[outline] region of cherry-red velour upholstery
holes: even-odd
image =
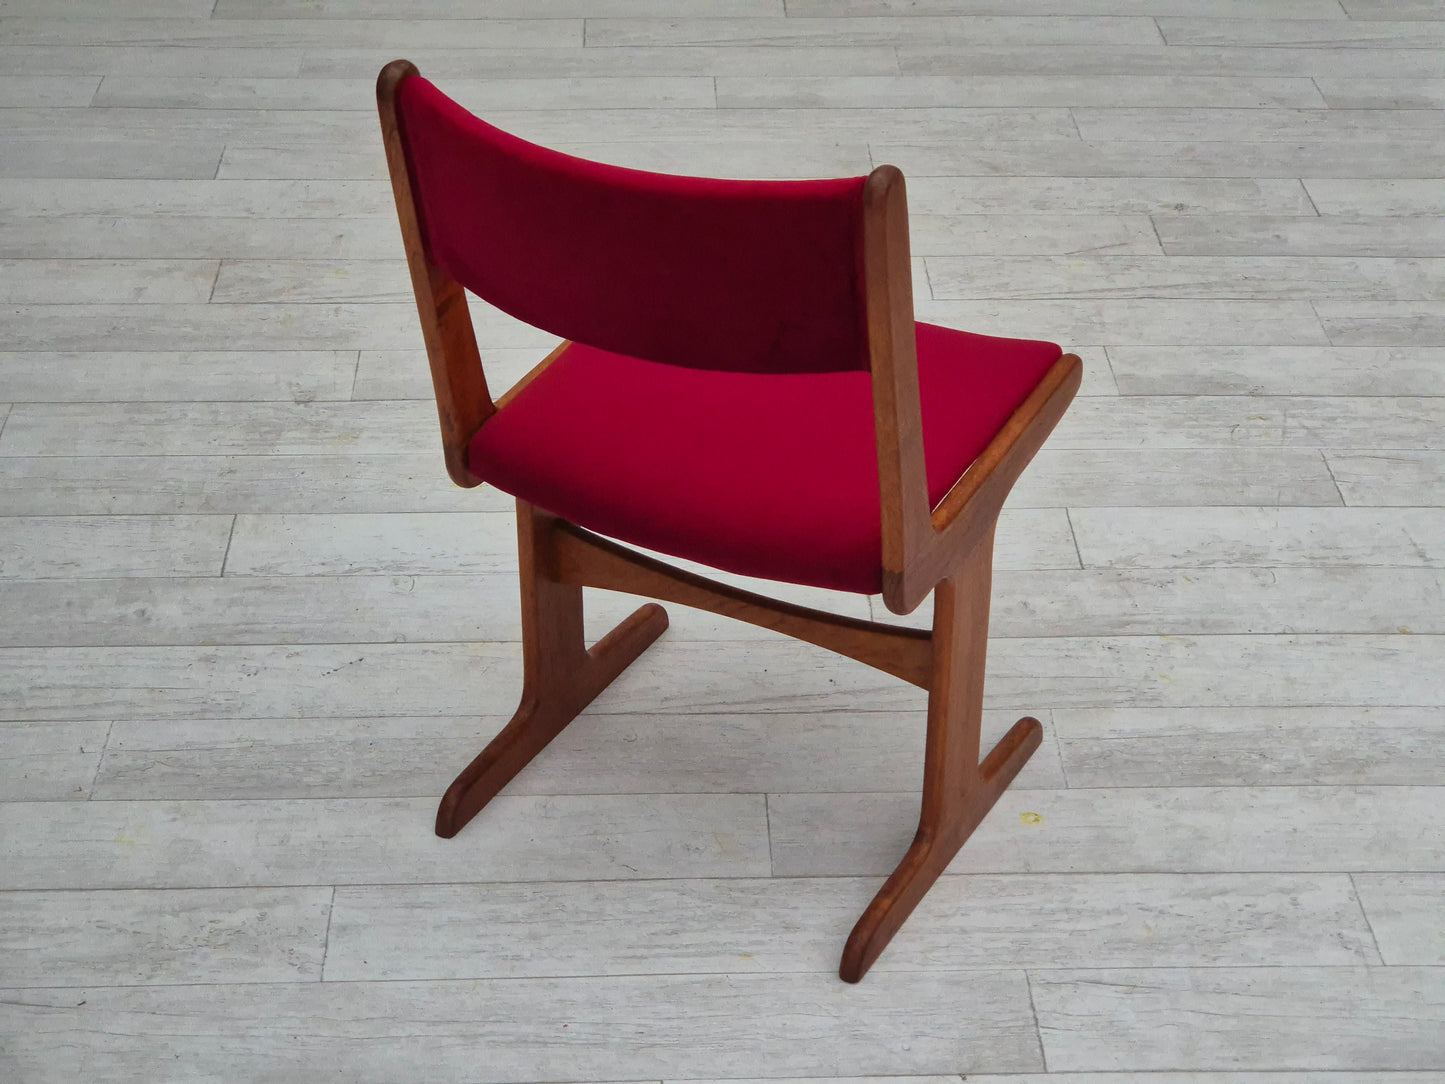
[[[648,360],[702,369],[782,373],[833,372],[868,368],[861,314],[859,217],[864,179],[788,181],[731,181],[657,174],[590,162],[528,143],[479,120],[418,75],[401,82],[397,107],[424,243],[431,260],[474,293],[512,315],[564,338]]]
[[[574,343],[482,426],[470,444],[470,468],[484,480],[519,498],[601,534],[740,574],[863,593],[881,591],[881,505],[870,376],[862,372],[773,375],[698,370],[653,363]],[[1053,343],[988,337],[918,323],[917,338],[928,490],[936,505],[1062,354]]]

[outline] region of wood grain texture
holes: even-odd
[[[866,901],[875,883],[867,878],[815,879],[676,881],[662,885],[617,882],[550,885],[343,887],[337,893],[325,978],[332,981],[447,979],[563,974],[827,971],[835,964],[836,942]],[[937,884],[871,974],[1035,965],[1050,961],[1089,960],[1092,966],[1246,966],[1264,955],[1297,965],[1379,962],[1346,875],[948,876]],[[518,950],[538,939],[534,928],[548,929],[544,956]]]
[[[127,516],[25,517],[0,515],[0,577],[22,579],[67,579],[123,576],[220,575],[234,519],[227,516]]]
[[[1445,872],[1416,874],[1355,874],[1352,879],[1384,961],[1392,965],[1445,965],[1445,917],[1442,913],[1442,891],[1445,887]]]
[[[42,723],[0,723],[0,791],[9,800],[30,802],[85,799],[89,795],[111,724],[104,721],[76,722],[55,721]]]
[[[1171,787],[1029,791],[1009,789],[949,869],[955,873],[1180,872],[1302,870],[1330,866],[1337,870],[1438,870],[1445,858],[1439,786],[1259,787]],[[770,795],[774,876],[878,875],[887,872],[904,850],[917,818],[918,799],[911,795]],[[1402,840],[1395,827],[1409,822],[1418,832]]]
[[[1445,772],[1445,722],[1437,710],[1426,708],[1292,708],[1059,710],[1053,713],[1063,767],[1071,787],[1140,786],[1144,787],[1250,785],[1431,785]]]
[[[916,785],[922,774],[924,722],[919,710],[884,713],[660,715],[582,715],[509,785],[508,794],[734,793],[905,790]],[[93,793],[104,800],[434,796],[440,793],[481,741],[500,730],[506,719],[491,717],[193,720],[134,720],[114,723]],[[1021,773],[1022,785],[1045,790],[1065,786],[1050,728],[1046,727],[1046,743]],[[985,712],[983,735],[992,746],[1015,720],[1017,712]],[[54,749],[69,737],[63,724],[52,737],[40,723],[11,725],[32,728],[42,740],[41,749]],[[87,759],[86,788],[96,773],[98,742]],[[74,729],[102,724],[65,724]]]
[[[240,1072],[261,1081],[295,1072],[338,1073],[360,1084],[381,1084],[412,1073],[455,1084],[576,1079],[599,1073],[652,1079],[689,1074],[703,1048],[711,1066],[728,1074],[881,1072],[949,1073],[981,1066],[1014,1072],[1043,1069],[1024,976],[1018,971],[972,971],[923,975],[879,975],[857,995],[834,979],[822,984],[818,975],[655,976],[402,983],[249,984],[196,987],[92,988],[0,993],[0,1020],[12,1065],[38,1084],[71,1080],[99,1063],[116,1082],[175,1081]],[[961,1028],[952,996],[964,984],[970,992],[970,1024]],[[890,1049],[894,1036],[916,1029],[906,1051]],[[386,1021],[385,1041],[366,1041]]]
[[[1050,1065],[1058,1069],[1097,1070],[1193,1067],[1197,1069],[1234,1070],[1286,1064],[1296,1068],[1355,1065],[1362,1069],[1409,1069],[1438,1065],[1445,1040],[1445,970],[1424,967],[1327,969],[1281,968],[1168,969],[1030,973],[1030,984]]]
[[[0,803],[8,888],[22,889],[271,886],[385,882],[466,882],[471,880],[616,879],[674,876],[685,867],[688,876],[767,876],[767,823],[762,795],[503,796],[457,842],[444,842],[429,831],[436,800],[396,798],[307,801],[191,801]],[[216,865],[209,854],[227,847],[228,862]],[[417,831],[392,832],[398,822],[415,824]]]
[[[0,891],[0,979],[9,987],[53,987],[59,985],[125,986],[231,982],[314,982],[320,979],[331,909],[332,888],[324,887],[283,889],[215,889],[67,892]]]

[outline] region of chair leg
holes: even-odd
[[[450,839],[669,626],[665,610],[654,602],[641,606],[590,649],[585,647],[581,587],[556,582],[552,572],[551,539],[556,518],[519,500],[517,507],[524,679],[520,707],[509,722],[448,788],[437,811],[436,834]]]
[[[917,833],[907,853],[856,924],[844,949],[839,976],[847,982],[859,981],[1041,742],[1043,728],[1037,719],[1022,717],[979,764],[980,734],[991,584],[993,537],[992,531],[978,544],[952,578],[939,584],[935,593],[933,682],[930,688],[921,817]]]

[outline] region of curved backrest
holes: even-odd
[[[397,116],[426,252],[431,261],[477,296],[531,325],[571,340],[657,362],[707,369],[788,373],[827,372],[870,368],[863,306],[861,221],[864,178],[796,181],[734,181],[664,175],[601,164],[552,151],[509,135],[473,116],[421,76],[404,78],[397,92]]]

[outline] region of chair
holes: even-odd
[[[705,609],[790,635],[885,671],[929,691],[921,818],[913,843],[851,932],[839,968],[844,981],[858,982],[1042,740],[1039,721],[1023,717],[980,762],[980,728],[996,516],[1014,482],[1058,421],[1080,385],[1081,361],[1050,343],[980,336],[914,322],[904,177],[890,165],[844,180],[730,181],[655,174],[594,163],[532,145],[481,122],[398,59],[381,70],[376,91],[389,169],[436,394],[447,470],[458,486],[492,483],[517,499],[524,675],[519,711],[445,792],[435,831],[451,838],[668,626],[664,609],[649,602],[588,649],[583,640],[582,587],[612,589]],[[613,539],[744,575],[881,596],[891,612],[907,614],[934,593],[932,632],[835,616],[714,582],[626,548]],[[464,290],[566,341],[495,402],[483,374]]]

